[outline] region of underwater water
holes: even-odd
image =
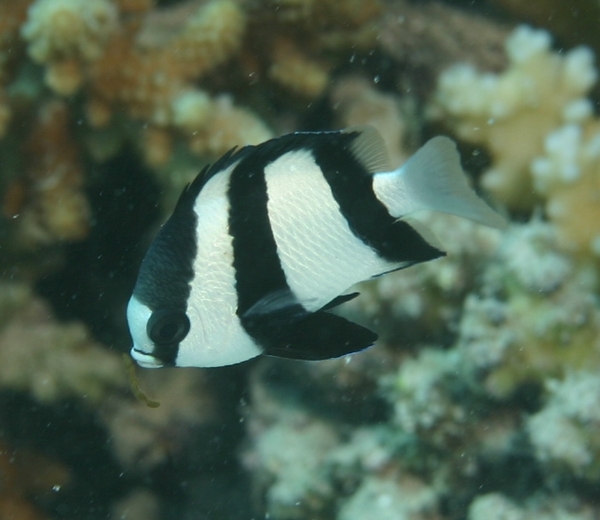
[[[595,0],[473,0],[0,0],[0,520],[205,520],[592,520],[600,518],[600,132],[598,67],[600,4]],[[232,147],[258,143],[291,132],[341,129],[352,125],[372,125],[382,134],[394,169],[434,135],[448,135],[457,142],[466,174],[479,194],[510,221],[502,231],[436,212],[422,217],[448,255],[359,284],[360,295],[335,311],[379,333],[377,345],[349,357],[313,362],[262,356],[229,367],[144,369],[132,366],[126,309],[143,256],[188,182]]]

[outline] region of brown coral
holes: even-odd
[[[144,22],[145,26],[139,33],[134,30],[134,22],[125,25],[117,36],[109,43],[103,56],[92,65],[90,73],[91,102],[117,108],[125,108],[131,116],[159,125],[169,125],[172,121],[172,104],[177,95],[191,87],[190,82],[200,77],[212,68],[221,63],[239,48],[245,25],[244,14],[235,3],[228,0],[214,0],[199,7],[197,3],[186,4],[160,18],[152,12]],[[165,34],[165,26],[172,29]],[[155,29],[161,27],[162,31]]]
[[[151,10],[155,3],[155,0],[115,0],[120,12],[127,14],[137,14],[145,12]]]
[[[248,10],[266,18],[274,18],[280,23],[312,31],[328,30],[353,29],[359,28],[376,18],[382,12],[382,5],[380,1],[373,1],[365,2],[361,0],[246,0],[246,5]]]
[[[21,27],[21,35],[28,43],[28,53],[34,61],[47,65],[46,74],[46,83],[59,93],[67,95],[75,92],[83,81],[83,71],[79,69],[87,62],[94,60],[102,53],[105,44],[117,25],[117,12],[114,5],[108,0],[37,0],[29,8],[27,22]]]
[[[33,0],[0,0],[0,139],[4,136],[11,113],[8,97],[5,91],[5,86],[11,78],[11,74],[13,66],[18,60],[20,53],[20,47],[18,43],[18,36],[21,24],[25,20],[27,9]]]
[[[278,38],[275,42],[273,53],[273,61],[268,72],[269,78],[289,91],[311,99],[319,97],[326,88],[329,78],[328,70],[320,63],[307,57],[287,38]]]
[[[88,234],[90,211],[86,197],[83,192],[84,174],[77,145],[72,134],[68,109],[66,103],[59,101],[51,101],[41,107],[31,133],[25,145],[26,158],[25,175],[15,181],[9,190],[7,196],[12,195],[13,217],[19,228],[21,242],[29,245],[48,244],[60,241],[80,240]],[[22,205],[14,201],[15,194],[19,195]]]
[[[507,61],[502,46],[509,30],[483,17],[452,7],[441,2],[429,2],[419,3],[397,0],[386,10],[381,26],[380,33],[381,47],[394,59],[405,65],[419,83],[417,87],[430,90],[440,72],[457,61],[465,61],[489,70],[501,70]]]

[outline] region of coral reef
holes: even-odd
[[[499,493],[489,493],[475,498],[469,509],[468,520],[555,520],[559,519],[572,520],[590,520],[595,517],[596,513],[591,507],[579,503],[570,496],[566,500],[554,499],[550,497],[536,497],[521,506]]]
[[[549,219],[556,224],[563,246],[585,254],[596,253],[600,235],[598,207],[598,145],[600,138],[600,126],[593,114],[592,103],[586,97],[598,77],[593,54],[588,47],[578,47],[560,55],[550,50],[551,37],[549,33],[522,26],[515,30],[505,44],[510,63],[508,69],[500,74],[479,73],[470,65],[456,65],[442,74],[432,110],[434,117],[443,117],[462,139],[485,146],[492,156],[493,166],[484,173],[482,184],[500,200],[514,210],[530,210],[534,205],[543,203]]]
[[[577,476],[596,482],[600,479],[600,446],[598,442],[598,431],[600,431],[600,379],[597,374],[584,369],[579,371],[571,371],[561,380],[549,380],[546,384],[549,396],[545,405],[540,411],[528,418],[527,430],[537,458],[545,465],[547,471],[562,473],[566,471]]]
[[[401,66],[398,83],[401,91],[407,93],[413,91],[418,95],[430,94],[441,72],[452,64],[464,61],[488,71],[499,71],[505,66],[506,58],[503,47],[509,28],[476,13],[455,9],[443,2],[412,2],[405,0],[396,0],[389,3],[383,17],[379,36],[382,49]]]
[[[110,40],[103,55],[93,63],[89,72],[92,93],[90,101],[94,112],[110,112],[113,105],[122,106],[132,116],[160,126],[172,123],[171,106],[179,95],[192,88],[191,82],[227,59],[241,44],[245,23],[244,14],[235,3],[228,0],[215,0],[206,4],[191,3],[176,8],[177,12],[168,12],[171,34],[164,30],[165,22],[149,15],[138,31],[123,27],[114,39]],[[97,116],[92,120],[97,124],[101,123]],[[180,26],[173,28],[175,19]],[[156,26],[162,27],[163,31],[157,30]]]
[[[6,88],[10,81],[13,79],[15,66],[17,66],[20,50],[16,44],[21,26],[25,20],[28,7],[33,0],[16,0],[14,1],[4,1],[0,2],[0,140],[4,137],[6,133],[9,120],[11,116],[12,112],[7,93]]]
[[[599,49],[591,21],[568,13],[555,0],[539,4],[497,0],[481,3],[327,0],[0,0],[0,486],[0,517],[33,519],[178,518],[305,520],[458,520],[591,520],[600,516],[596,490],[600,479],[600,318],[598,299],[600,122],[594,111],[597,73],[591,48]],[[185,186],[201,168],[232,147],[256,143],[287,131],[325,129],[371,124],[382,132],[395,167],[442,127],[459,137],[463,161],[476,189],[516,220],[503,232],[444,215],[416,215],[439,239],[449,256],[359,285],[360,296],[334,310],[379,332],[376,347],[349,357],[311,364],[261,358],[240,366],[209,370],[137,370],[140,389],[161,406],[152,408],[132,394],[118,350],[130,345],[123,314],[136,269],[148,241]],[[521,26],[527,16],[549,27],[552,33]],[[577,0],[582,13],[596,12],[591,0]],[[588,47],[552,49],[555,36],[563,44],[584,44]],[[502,5],[504,16],[484,8]]]
[[[0,367],[0,386],[29,392],[37,399],[44,402],[75,396],[88,402],[92,405],[99,402],[114,388],[126,388],[126,377],[119,356],[106,350],[91,339],[83,324],[74,323],[62,325],[55,322],[47,305],[37,298],[20,301],[21,308],[15,311],[10,321],[0,329],[0,351],[3,361]]]
[[[596,304],[597,278],[594,267],[562,250],[555,225],[535,219],[526,224],[512,225],[504,235],[484,230],[474,241],[472,226],[455,235],[453,276],[442,276],[444,269],[436,270],[452,297],[439,292],[440,278],[415,273],[416,269],[400,274],[421,290],[424,307],[413,315],[413,324],[424,327],[414,338],[421,348],[413,352],[396,352],[396,342],[405,343],[406,331],[385,336],[390,352],[382,357],[381,346],[344,360],[336,360],[295,370],[279,364],[280,376],[274,377],[277,363],[264,361],[252,380],[250,427],[252,446],[244,458],[266,500],[265,508],[273,518],[431,518],[516,518],[593,518],[597,508],[585,495],[577,496],[577,479],[597,485],[598,379],[594,374],[600,360]],[[372,384],[379,380],[379,394],[389,405],[389,417],[355,413],[361,406],[352,400],[374,392]],[[348,314],[368,313],[383,279],[362,287],[363,296],[345,305]],[[459,308],[458,324],[439,313],[429,314],[423,309],[445,300],[449,308]],[[431,336],[423,331],[438,327],[447,346],[431,344]],[[341,384],[355,414],[334,400]],[[555,483],[558,477],[565,487],[564,493],[546,493],[543,486]],[[410,291],[404,285],[389,294],[399,300]],[[446,225],[429,216],[440,237]],[[400,306],[388,319],[401,318],[406,311]],[[384,320],[386,315],[380,308],[373,312]],[[479,496],[481,488],[498,491]],[[507,476],[515,464],[520,474]],[[463,264],[468,266],[469,276],[461,275]],[[488,253],[477,260],[476,250],[484,251]],[[436,287],[436,297],[426,293]]]
[[[193,443],[201,443],[201,435],[205,435],[218,419],[216,403],[207,385],[205,374],[189,371],[172,371],[168,374],[144,373],[141,379],[141,386],[152,396],[159,396],[160,407],[148,407],[146,402],[129,399],[108,400],[104,401],[102,417],[111,433],[111,441],[116,457],[125,469],[142,473],[147,472],[171,458],[180,457],[190,439],[194,439]]]
[[[591,47],[597,54],[600,50],[600,42],[595,21],[600,15],[600,5],[594,0],[574,0],[566,4],[560,0],[551,0],[541,3],[525,3],[518,0],[490,0],[491,3],[505,12],[509,13],[523,21],[529,22],[538,27],[542,27],[549,30],[569,46],[584,44]]]
[[[534,190],[546,199],[546,211],[549,219],[556,224],[563,247],[580,253],[585,256],[591,253],[597,256],[600,252],[600,228],[597,224],[600,218],[600,209],[598,202],[600,195],[599,175],[600,141],[600,121],[594,120],[584,125],[569,124],[561,127],[548,134],[544,142],[544,151],[531,164]]]
[[[11,187],[12,191],[18,190],[21,194],[21,205],[14,203],[11,209],[13,221],[18,227],[14,232],[16,239],[24,246],[28,247],[57,242],[80,240],[86,237],[89,229],[90,210],[87,198],[84,193],[84,184],[83,165],[71,131],[67,105],[63,102],[56,100],[41,106],[32,131],[24,145],[27,159],[25,161],[25,176],[17,179]]]
[[[291,405],[281,399],[281,387],[273,387],[268,370],[262,369],[253,374],[252,389],[252,411],[249,428],[252,444],[244,454],[245,466],[254,473],[256,489],[264,497],[266,513],[273,518],[335,518],[346,520],[357,518],[412,519],[435,520],[440,518],[437,493],[416,476],[398,467],[383,433],[374,429],[357,429],[349,439],[345,436],[343,427],[329,418],[316,416],[306,407],[297,402]]]
[[[46,65],[46,83],[58,93],[67,95],[75,92],[82,82],[80,63],[92,61],[102,55],[106,42],[116,29],[117,19],[117,12],[114,5],[108,0],[37,0],[29,8],[27,22],[21,27],[21,36],[28,42],[27,51],[33,60]]]
[[[459,137],[473,143],[485,145],[492,155],[493,167],[484,174],[483,185],[505,204],[517,209],[530,208],[536,200],[533,196],[530,163],[543,152],[543,143],[549,133],[567,123],[579,124],[589,118],[592,112],[591,104],[585,97],[597,78],[597,73],[593,65],[593,56],[589,49],[582,47],[571,50],[561,56],[550,50],[551,35],[544,31],[537,31],[526,26],[519,26],[508,39],[505,46],[509,61],[509,68],[501,74],[479,73],[471,64],[462,64],[451,67],[441,75],[432,111],[435,117],[442,117],[457,133]]]
[[[473,369],[491,394],[498,397],[507,397],[525,382],[541,383],[548,377],[564,376],[566,371],[585,367],[600,366],[600,337],[597,333],[597,323],[600,318],[596,304],[597,275],[593,266],[577,263],[560,250],[556,230],[552,225],[537,221],[525,226],[515,226],[507,235],[501,247],[497,261],[490,264],[485,275],[485,282],[479,294],[473,293],[467,298],[461,322],[458,347],[463,353],[464,362]]]
[[[438,511],[437,497],[435,491],[418,479],[408,476],[404,476],[397,479],[370,477],[366,478],[355,493],[341,508],[337,518],[341,520],[352,520],[356,519],[373,520],[377,519],[386,520],[409,520],[413,519],[438,520],[442,518]]]

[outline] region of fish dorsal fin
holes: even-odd
[[[386,172],[390,170],[388,154],[386,145],[381,135],[373,126],[366,125],[352,126],[342,131],[345,133],[356,133],[360,134],[352,141],[351,150],[355,157],[368,172],[372,174],[380,172]]]

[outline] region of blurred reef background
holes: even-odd
[[[600,126],[597,57],[600,47],[600,2],[596,0],[155,0],[0,0],[0,520],[251,520],[597,520],[600,516]],[[124,311],[142,255],[185,184],[204,166],[235,145],[254,144],[289,131],[334,129],[357,124],[374,124],[387,141],[393,166],[399,165],[428,138],[441,132],[455,138],[475,187],[511,221],[503,233],[443,215],[430,215],[430,224],[450,255],[361,285],[361,297],[344,305],[342,313],[381,332],[375,348],[343,359],[309,364],[264,358],[227,368],[137,370],[141,388],[162,404],[151,409],[133,396],[121,356],[130,346]]]

